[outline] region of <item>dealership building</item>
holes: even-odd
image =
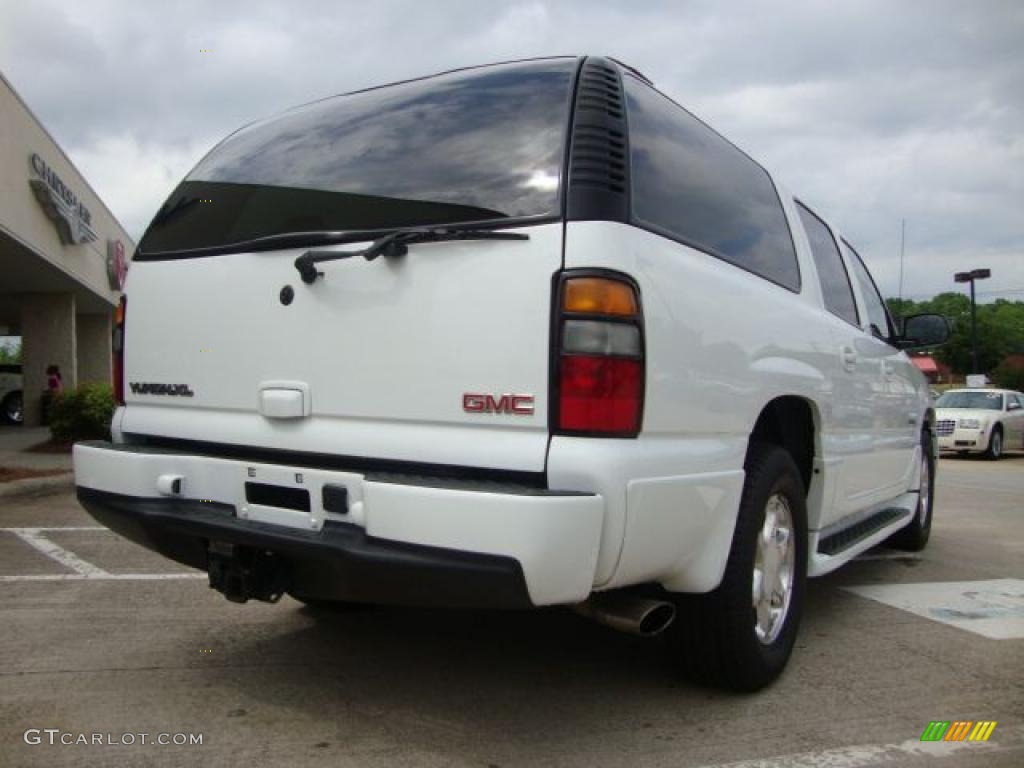
[[[58,365],[65,389],[89,381],[110,382],[112,319],[134,242],[6,79],[0,73],[0,336],[21,336],[24,416],[25,425],[39,424],[41,396],[47,386],[47,368]]]

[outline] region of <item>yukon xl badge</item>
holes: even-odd
[[[527,394],[504,394],[497,398],[492,394],[464,393],[463,398],[463,411],[470,413],[485,413],[523,415],[532,415],[534,411],[534,396]]]
[[[187,384],[142,383],[138,382],[130,382],[130,388],[133,394],[140,395],[156,395],[189,397],[193,397],[194,393]]]

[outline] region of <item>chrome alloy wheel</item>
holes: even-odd
[[[764,523],[757,538],[752,581],[752,604],[756,615],[755,634],[761,643],[769,645],[775,641],[783,628],[791,602],[795,572],[795,543],[793,539],[793,518],[788,502],[781,494],[775,493],[766,502]]]
[[[23,420],[23,399],[19,393],[8,398],[5,410],[8,421],[15,424],[21,424]]]

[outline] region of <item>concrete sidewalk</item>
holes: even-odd
[[[72,456],[68,453],[31,453],[27,449],[50,440],[49,428],[0,427],[0,467],[39,470],[64,470],[67,474],[0,482],[0,499],[18,495],[34,495],[66,490],[72,486]]]
[[[72,464],[70,453],[33,453],[26,450],[50,439],[50,432],[48,427],[27,428],[23,427],[2,427],[0,431],[0,466],[9,467],[19,467],[35,469],[64,469],[71,470]]]

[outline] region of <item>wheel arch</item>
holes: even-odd
[[[751,453],[750,445],[756,442],[765,442],[777,445],[789,452],[800,471],[805,490],[809,492],[815,473],[815,458],[822,455],[821,436],[821,421],[819,409],[813,401],[803,395],[782,395],[771,400],[762,407],[751,431],[745,461],[749,460]]]

